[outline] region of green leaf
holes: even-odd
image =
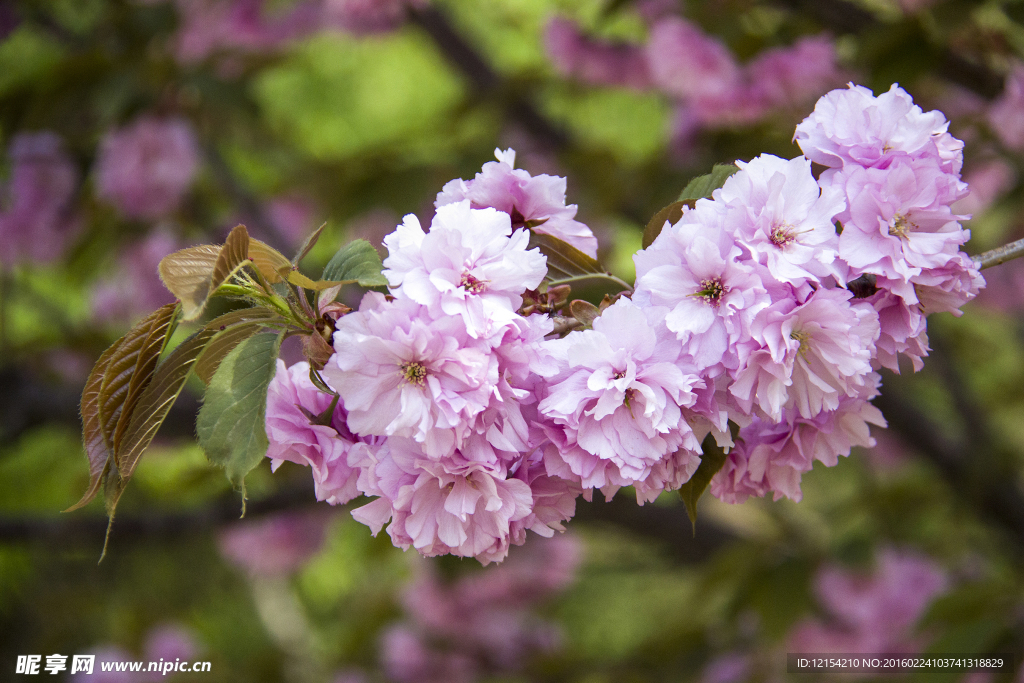
[[[225,357],[241,342],[259,332],[261,328],[271,324],[285,324],[285,319],[276,313],[267,309],[246,309],[247,320],[227,326],[225,330],[217,334],[209,343],[196,363],[194,369],[195,373],[203,383],[208,385]]]
[[[263,325],[280,318],[275,313],[261,309],[247,309],[228,313],[215,319],[178,345],[156,368],[151,381],[142,392],[122,437],[120,450],[117,455],[117,468],[109,468],[104,488],[108,514],[112,521],[118,500],[129,482],[142,455],[153,439],[180,393],[191,370],[211,342],[221,335],[231,333],[235,327],[251,325],[256,321]]]
[[[199,442],[211,462],[223,468],[229,480],[242,492],[243,514],[245,497],[244,478],[265,456],[268,444],[265,428],[267,389],[276,371],[276,361],[284,334],[258,334],[245,340],[227,354],[211,380],[197,422],[197,433]]]
[[[713,434],[708,434],[702,444],[702,456],[700,464],[691,478],[678,490],[685,505],[695,533],[696,533],[697,503],[707,488],[712,478],[723,466],[727,457],[722,447],[718,446]]]
[[[684,205],[693,208],[694,201],[677,201],[665,207],[656,213],[648,223],[644,231],[642,241],[642,248],[645,249],[651,245],[660,234],[667,220],[668,224],[674,224],[681,218]]]
[[[714,164],[711,173],[694,178],[686,186],[678,197],[678,201],[684,202],[704,198],[711,197],[714,190],[720,188],[728,178],[739,170],[735,164]]]
[[[364,287],[387,286],[387,280],[382,274],[383,266],[379,255],[374,247],[367,241],[363,239],[357,239],[343,246],[328,263],[323,272],[322,279],[331,285],[354,282]]]
[[[565,242],[549,235],[531,231],[528,249],[536,248],[547,257],[548,276],[549,281],[559,281],[588,276],[603,276],[607,273],[598,261]]]

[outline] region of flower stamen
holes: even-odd
[[[471,294],[479,294],[487,289],[487,281],[480,280],[467,271],[462,274],[459,285],[464,290]]]
[[[409,361],[411,362],[402,363],[399,367],[405,381],[418,386],[423,386],[428,373],[425,367],[417,361]]]

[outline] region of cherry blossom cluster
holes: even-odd
[[[565,180],[514,169],[514,151],[500,152],[471,180],[452,180],[438,195],[435,215],[427,229],[411,214],[384,240],[389,294],[367,293],[358,309],[335,320],[334,352],[321,372],[338,399],[315,389],[305,364],[279,368],[268,397],[267,429],[274,466],[286,460],[312,466],[318,499],[343,504],[360,494],[374,499],[352,513],[376,533],[386,525],[395,544],[427,555],[452,554],[497,562],[529,529],[548,537],[575,513],[575,498],[632,486],[640,504],[685,484],[698,468],[708,438],[729,452],[725,464],[712,480],[710,492],[729,503],[767,494],[800,500],[800,478],[818,460],[831,467],[854,446],[873,446],[869,426],[886,424],[870,400],[878,394],[881,367],[897,371],[900,353],[918,368],[927,352],[926,314],[957,310],[984,285],[976,265],[959,249],[969,236],[949,206],[967,193],[959,177],[962,144],[950,135],[940,112],[922,112],[898,86],[878,97],[854,85],[825,95],[795,133],[805,155],[789,160],[765,154],[745,163],[709,198],[699,200],[635,257],[637,283],[579,329],[556,334],[550,306],[538,305],[548,261],[529,244],[531,230],[553,236],[593,256],[597,240],[565,202]],[[827,167],[816,179],[812,161]]]

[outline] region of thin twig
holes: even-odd
[[[1024,238],[982,253],[973,259],[977,265],[979,269],[983,269],[1001,264],[1005,262],[1024,255]]]

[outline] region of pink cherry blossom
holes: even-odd
[[[322,513],[282,513],[256,520],[244,520],[229,524],[219,534],[218,543],[221,554],[232,563],[254,575],[267,576],[278,576],[287,575],[300,569],[322,547],[325,531],[326,519]]]
[[[408,215],[396,231],[383,239],[390,253],[384,263],[392,294],[397,297],[410,299],[427,307],[433,316],[456,315],[461,317],[469,334],[474,337],[489,337],[515,321],[524,290],[537,288],[546,273],[546,258],[536,249],[528,250],[529,232],[522,228],[512,231],[509,215],[493,208],[472,209],[468,200],[439,206],[429,231],[425,233],[414,215]]]
[[[507,478],[504,472],[475,462],[458,451],[440,460],[430,458],[414,440],[389,436],[386,448],[373,453],[362,451],[360,486],[366,494],[380,496],[377,500],[353,511],[353,518],[369,525],[375,535],[390,517],[388,532],[396,546],[404,548],[413,547],[425,556],[448,554],[477,558],[483,564],[504,559],[510,545],[510,523],[523,519],[530,513],[533,498],[529,486],[519,479]]]
[[[736,90],[741,78],[741,70],[727,47],[695,25],[679,17],[669,17],[659,21],[651,28],[649,41],[647,45],[647,57],[654,83],[665,92],[682,99],[717,98]]]
[[[565,205],[566,183],[565,178],[543,174],[532,177],[526,170],[514,168],[516,151],[495,149],[497,161],[485,163],[473,180],[452,180],[443,187],[435,202],[436,208],[468,199],[474,209],[491,207],[508,214],[513,228],[528,227],[535,232],[554,236],[596,259],[597,241],[590,228],[574,219],[577,211],[576,205]]]
[[[888,91],[876,97],[869,89],[850,83],[848,89],[833,90],[818,100],[813,113],[797,126],[794,138],[808,158],[825,166],[841,168],[845,165],[886,168],[895,156],[935,159],[944,172],[958,175],[962,162],[962,143],[947,132],[948,123],[940,111],[923,112],[903,89],[894,84]]]
[[[815,460],[827,466],[836,466],[839,456],[848,456],[853,446],[871,447],[875,443],[870,434],[870,425],[885,426],[885,421],[879,410],[866,400],[877,394],[878,375],[874,375],[861,396],[843,399],[836,410],[823,412],[812,418],[803,418],[795,411],[784,411],[781,420],[776,423],[757,417],[746,427],[741,429],[739,441],[728,455],[724,466],[713,478],[710,487],[711,494],[727,503],[743,503],[749,496],[760,497],[772,491],[776,500],[786,497],[799,502],[802,498],[800,483],[802,474],[812,469]]]
[[[926,642],[916,634],[915,627],[931,601],[947,589],[948,581],[946,574],[934,561],[914,551],[887,548],[882,551],[872,574],[864,574],[836,566],[825,566],[817,574],[814,587],[817,598],[829,613],[830,621],[808,620],[799,625],[789,637],[788,651],[805,653],[828,652],[872,653],[921,651]]]
[[[1007,148],[1016,151],[1024,151],[1024,62],[1015,59],[1009,72],[1006,77],[1003,91],[1000,95],[991,105],[987,114],[988,122],[992,129]]]
[[[345,503],[359,495],[356,485],[358,473],[347,465],[347,454],[355,442],[366,440],[352,435],[346,424],[346,412],[339,402],[327,419],[328,424],[313,424],[314,420],[331,408],[333,397],[316,388],[309,376],[309,363],[299,362],[286,369],[283,361],[278,360],[276,373],[268,390],[266,426],[269,443],[267,454],[275,471],[285,460],[301,465],[311,467],[317,499],[334,505]]]
[[[683,349],[699,369],[723,363],[728,367],[736,367],[735,351],[740,342],[750,337],[749,326],[757,312],[769,304],[768,293],[753,264],[742,260],[742,251],[724,225],[724,211],[720,202],[700,200],[694,210],[686,211],[674,226],[666,227],[651,246],[635,255],[637,279],[634,300],[643,305],[667,306],[670,310],[666,318],[667,327],[683,342]]]
[[[339,392],[348,415],[348,426],[354,433],[364,436],[407,436],[421,442],[432,457],[442,457],[450,453],[472,429],[471,420],[486,408],[498,383],[497,359],[486,344],[471,337],[461,317],[451,316],[433,319],[425,307],[407,299],[386,300],[383,295],[371,292],[365,296],[359,310],[337,320],[334,339],[335,353],[323,371],[325,377]]]
[[[966,194],[964,185],[956,177],[942,172],[930,159],[893,158],[888,168],[853,168],[833,176],[832,182],[844,187],[850,209],[841,218],[844,228],[839,240],[839,255],[857,273],[871,273],[908,284],[893,290],[909,302],[917,301],[910,282],[925,270],[944,267],[971,235],[957,221],[962,217],[953,214],[949,205]]]
[[[619,487],[648,479],[655,464],[683,447],[692,452],[700,447],[682,415],[680,406],[692,406],[696,400],[693,388],[704,384],[696,374],[683,372],[677,364],[680,345],[661,323],[665,310],[640,308],[627,299],[620,299],[595,320],[592,330],[573,332],[564,339],[549,342],[549,347],[559,362],[558,373],[547,378],[548,394],[539,404],[539,411],[557,424],[551,431],[568,467],[585,488]],[[696,455],[686,461],[686,480],[695,471],[698,461]]]
[[[830,290],[818,289],[806,302],[780,301],[759,314],[752,328],[753,337],[762,346],[747,357],[743,366],[737,371],[730,392],[747,412],[753,408],[774,421],[780,420],[783,408],[790,407],[807,420],[824,411],[836,411],[843,396],[856,396],[872,374],[871,359],[873,346],[879,335],[878,315],[873,308],[865,304],[852,305],[850,292],[839,288]]]
[[[101,142],[96,167],[96,187],[98,197],[113,203],[126,217],[151,220],[162,217],[175,210],[191,184],[200,161],[199,150],[191,125],[182,118],[158,118],[151,116],[142,116],[124,128],[110,131]]]
[[[796,285],[808,282],[820,283],[832,275],[841,283],[845,276],[833,267],[838,248],[838,239],[832,219],[846,207],[841,188],[832,185],[821,189],[811,173],[810,161],[801,156],[788,161],[771,155],[761,155],[748,163],[736,162],[741,170],[730,177],[715,194],[715,199],[728,205],[726,224],[736,236],[737,242],[750,251],[753,259],[765,265],[775,279]]]
[[[844,81],[838,64],[834,41],[827,35],[803,37],[790,46],[771,48],[760,53],[744,68],[750,82],[770,107],[791,109],[819,96]]]

